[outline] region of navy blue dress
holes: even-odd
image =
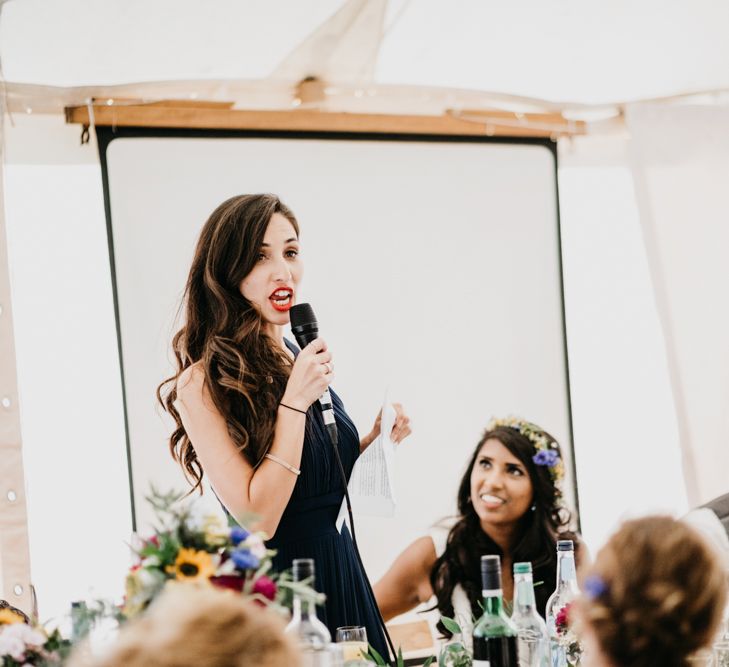
[[[384,657],[388,655],[385,639],[379,621],[373,592],[359,564],[351,536],[345,524],[340,535],[335,524],[344,496],[344,489],[332,445],[327,434],[319,407],[315,403],[307,412],[307,422],[299,477],[273,538],[266,543],[269,548],[278,550],[273,562],[277,572],[290,568],[294,558],[314,558],[316,570],[316,589],[326,595],[326,605],[317,609],[318,616],[328,627],[334,640],[337,627],[348,625],[366,626],[368,642]],[[359,453],[360,443],[357,430],[336,393],[330,390],[339,434],[339,449],[344,469],[348,480]],[[299,350],[287,340],[286,345],[297,355]]]

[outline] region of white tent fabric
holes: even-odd
[[[729,5],[721,0],[698,0],[689,4],[678,0],[552,1],[529,0],[515,4],[492,1],[462,0],[452,5],[435,0],[391,0],[384,9],[383,31],[373,82],[384,84],[471,89],[576,103],[607,103],[729,87],[729,43],[726,39]],[[193,0],[146,2],[142,0],[66,0],[49,3],[42,0],[12,0],[5,2],[0,33],[4,74],[7,81],[66,86],[119,84],[128,82],[202,79],[259,80],[274,74],[290,53],[341,7],[347,4],[351,21],[359,9],[375,22],[382,2],[327,0],[223,0],[208,5]],[[304,62],[312,71],[287,67],[277,71],[282,76],[316,75],[333,82],[354,83],[337,75],[340,59],[344,46],[336,41],[344,31],[348,43],[363,49],[362,32],[374,43],[381,41],[369,21],[363,20],[350,27],[333,21],[327,38],[318,40],[319,50]],[[358,80],[367,80],[366,68]]]
[[[571,355],[578,481],[586,487],[583,517],[586,534],[599,542],[623,513],[662,508],[676,512],[728,490],[726,447],[729,360],[725,346],[729,325],[722,305],[729,274],[721,253],[727,246],[727,198],[722,189],[729,167],[727,111],[719,105],[729,89],[729,5],[722,0],[666,1],[531,0],[517,4],[463,0],[452,4],[429,0],[309,0],[222,0],[218,2],[115,0],[0,0],[0,54],[4,83],[0,87],[3,102],[17,114],[1,137],[7,144],[4,167],[54,165],[53,170],[28,170],[38,178],[33,189],[15,179],[6,200],[14,206],[31,190],[38,200],[65,202],[57,183],[79,183],[90,176],[79,165],[98,165],[92,146],[77,147],[78,128],[63,127],[62,106],[92,97],[188,98],[230,100],[239,108],[290,108],[298,104],[293,87],[303,76],[318,76],[327,86],[319,108],[436,114],[453,107],[560,108],[573,117],[600,118],[629,101],[706,92],[704,107],[686,108],[665,103],[628,107],[632,162],[627,158],[625,134],[605,134],[561,143],[560,197],[563,217],[568,334]],[[88,201],[88,220],[102,209],[97,172],[92,186],[74,186],[75,201]],[[1,595],[8,595],[6,546],[0,552]],[[2,388],[14,385],[8,365],[2,364]],[[78,166],[79,179],[58,177],[70,164]],[[649,255],[647,265],[638,232],[641,222]],[[14,520],[3,502],[2,530]],[[648,265],[657,299],[647,288]],[[634,206],[638,192],[640,223]],[[685,487],[680,482],[682,456]]]
[[[17,605],[27,609],[31,609],[30,562],[28,530],[20,415],[17,409],[18,401],[17,383],[11,300],[10,295],[9,273],[4,210],[0,206],[0,366],[2,373],[0,389],[0,502],[2,508],[0,538],[0,597],[12,591]],[[0,177],[0,204],[2,200],[3,185]]]
[[[683,451],[683,468],[690,500],[694,506],[726,493],[729,486],[729,449],[726,435],[729,431],[729,314],[725,306],[729,284],[727,253],[729,244],[729,106],[666,108],[649,104],[629,108],[627,120],[632,139],[633,167],[640,211],[663,330]]]

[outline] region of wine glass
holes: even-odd
[[[348,667],[355,667],[360,664],[369,664],[364,657],[368,650],[368,646],[366,628],[362,626],[343,626],[336,629],[336,641],[342,648],[345,665]]]

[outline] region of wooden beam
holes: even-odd
[[[116,100],[93,104],[93,123],[99,126],[234,130],[312,131],[420,135],[540,137],[545,138],[584,133],[584,123],[569,121],[559,114],[519,114],[510,112],[482,110],[453,111],[441,116],[369,114],[307,110],[300,109],[287,111],[270,110],[237,110],[229,103],[168,100],[150,103]],[[66,123],[91,124],[88,106],[66,107]]]

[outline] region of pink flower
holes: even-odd
[[[274,601],[277,590],[277,587],[274,581],[264,575],[263,575],[256,580],[253,589],[253,593],[261,595],[269,600]]]

